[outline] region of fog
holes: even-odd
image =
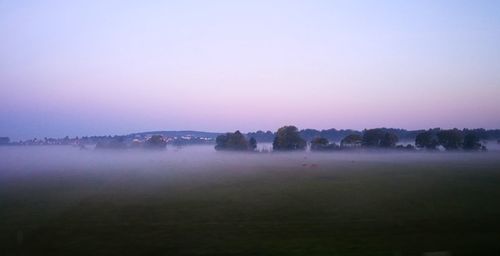
[[[5,180],[11,177],[23,177],[56,174],[65,176],[75,174],[91,174],[104,175],[113,173],[122,174],[133,172],[140,175],[188,173],[205,173],[230,172],[235,173],[277,170],[284,171],[289,170],[318,168],[336,170],[346,164],[367,164],[374,163],[415,165],[422,164],[441,164],[456,165],[481,164],[500,159],[500,145],[491,141],[488,145],[488,152],[400,152],[390,151],[370,152],[362,151],[328,152],[322,153],[305,151],[301,152],[277,153],[255,153],[225,152],[215,151],[212,145],[189,146],[179,147],[169,146],[166,150],[154,151],[138,149],[118,150],[96,150],[92,149],[82,150],[76,147],[68,146],[24,146],[0,147],[0,179]],[[259,149],[271,149],[271,144],[262,144]]]
[[[207,255],[217,255],[221,251],[245,251],[246,246],[268,250],[274,248],[274,243],[264,248],[260,241],[278,239],[307,249],[319,242],[323,246],[340,246],[352,250],[352,244],[377,244],[384,251],[401,251],[408,244],[418,240],[409,250],[434,251],[438,248],[448,251],[459,245],[474,249],[478,242],[495,240],[485,248],[495,248],[498,243],[494,232],[500,211],[493,202],[500,196],[499,180],[500,151],[495,149],[485,152],[454,152],[340,151],[319,153],[306,151],[289,153],[244,153],[215,151],[212,145],[171,147],[161,151],[136,149],[122,150],[84,150],[70,146],[0,146],[0,242],[12,251],[27,250],[29,255],[53,249],[55,253],[49,255],[64,255],[81,253],[97,255],[96,251],[124,255],[117,248],[139,252],[154,250],[170,255],[191,255],[192,250],[215,252]],[[345,239],[346,235],[350,240],[344,244],[334,244]],[[457,240],[455,233],[463,234],[462,240]],[[447,232],[437,232],[435,226],[442,228]],[[484,231],[480,236],[470,230]],[[416,240],[414,234],[426,234]],[[473,223],[487,223],[479,228]],[[122,246],[132,244],[131,249]]]
[[[145,200],[149,197],[175,195],[181,198],[193,192],[208,189],[227,188],[230,194],[220,194],[219,199],[227,198],[232,193],[239,193],[245,188],[258,191],[260,186],[288,186],[298,181],[322,183],[322,179],[351,179],[354,184],[369,177],[394,177],[394,182],[402,175],[414,175],[421,178],[456,172],[460,174],[461,170],[477,171],[477,175],[486,174],[500,165],[500,151],[492,150],[485,152],[439,152],[355,151],[313,152],[308,151],[280,153],[223,152],[214,150],[212,145],[176,147],[170,146],[161,151],[136,149],[118,150],[100,150],[90,149],[84,150],[70,146],[14,146],[0,147],[0,201],[17,203],[23,201],[40,205],[41,209],[51,209],[50,204],[58,205],[53,209],[61,209],[93,197],[110,197],[112,201],[120,200],[128,201],[136,199]],[[252,192],[247,196],[260,198]]]

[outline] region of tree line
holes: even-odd
[[[340,141],[347,136],[352,134],[363,135],[364,131],[363,130],[343,129],[337,129],[333,128],[331,129],[318,130],[316,129],[303,129],[299,131],[301,137],[308,141],[312,140],[315,138],[322,137],[332,141]],[[482,140],[500,140],[500,129],[495,129],[487,130],[483,128],[479,128],[477,129],[465,129],[461,130],[464,134],[473,133]],[[414,141],[417,135],[428,130],[418,129],[420,130],[409,130],[397,128],[378,128],[386,132],[394,133],[402,141]],[[259,142],[273,142],[276,132],[270,131],[260,131],[246,133],[247,137],[254,137]],[[434,133],[436,133],[443,129],[438,128],[429,129]]]
[[[361,132],[352,131],[348,133],[340,140],[340,144],[331,141],[327,138],[322,136],[317,136],[309,140],[302,137],[301,132],[296,126],[291,125],[281,127],[274,133],[266,132],[266,136],[273,134],[272,146],[274,151],[283,151],[306,150],[309,141],[311,151],[325,151],[344,150],[361,148],[372,149],[387,149],[410,150],[422,149],[429,150],[437,150],[441,147],[448,151],[459,150],[475,151],[487,149],[481,142],[485,135],[475,130],[465,130],[451,129],[447,130],[437,129],[430,129],[421,131],[415,135],[415,144],[398,145],[400,138],[394,130],[382,128],[370,129],[366,129]],[[257,147],[257,141],[250,132],[246,137],[239,131],[224,134],[216,137],[216,141],[215,150],[254,151]]]
[[[387,128],[367,129],[360,131],[347,129],[343,130],[332,129],[324,130],[307,129],[301,130],[292,125],[280,127],[276,132],[267,131],[267,132],[260,131],[244,134],[239,131],[224,134],[189,131],[183,131],[190,136],[175,137],[165,136],[166,132],[151,132],[121,136],[98,136],[69,138],[68,136],[60,139],[48,138],[41,140],[34,139],[22,142],[12,143],[8,137],[0,137],[0,145],[78,145],[83,148],[87,145],[96,145],[97,149],[149,148],[154,149],[166,148],[167,143],[174,145],[200,144],[215,143],[216,150],[225,150],[254,151],[257,147],[257,142],[272,142],[274,151],[305,150],[309,144],[312,151],[322,151],[343,150],[359,148],[383,148],[407,150],[421,149],[434,150],[442,148],[446,150],[487,150],[481,141],[500,138],[500,130],[470,129],[452,129],[446,130],[438,128],[426,130],[409,131],[402,129]],[[398,145],[400,141],[407,142],[413,140],[414,144]],[[192,134],[201,134],[208,137],[193,137]],[[169,132],[173,135],[179,135],[178,132]]]

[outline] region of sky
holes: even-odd
[[[500,128],[500,1],[315,1],[217,1],[14,1],[0,0],[0,135],[18,139],[49,137],[126,134],[140,131],[163,130],[243,131],[272,130],[290,124],[303,128],[329,129],[391,127],[414,129],[438,127],[449,128]]]

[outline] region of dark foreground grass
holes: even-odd
[[[234,155],[217,156],[217,160],[208,160],[204,163],[173,166],[162,162],[147,166],[133,165],[116,169],[111,165],[106,165],[109,170],[90,170],[85,167],[57,167],[53,170],[3,177],[0,198],[0,255],[500,255],[500,159],[490,152],[488,156],[464,155],[457,157],[448,155],[413,157],[409,160],[390,160],[391,156],[332,157],[325,155],[253,156],[234,161]],[[405,155],[394,155],[398,159]]]

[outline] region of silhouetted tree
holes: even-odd
[[[358,147],[362,145],[363,138],[361,135],[357,134],[350,134],[341,140],[341,147]]]
[[[293,126],[285,126],[278,129],[276,136],[273,142],[273,150],[279,151],[294,150],[305,150],[306,146],[306,141],[300,137],[297,127]]]
[[[427,130],[429,131],[422,132],[416,135],[415,143],[416,147],[423,148],[427,149],[432,150],[436,149],[437,145],[439,144],[436,138],[431,130]]]
[[[464,136],[463,147],[464,150],[478,150],[482,148],[479,137],[474,133],[469,133]]]
[[[477,129],[463,129],[463,134],[467,134],[472,133],[480,140],[486,140],[490,139],[489,132],[493,131],[495,130],[486,130],[483,128],[479,128]]]
[[[144,145],[146,148],[157,149],[163,149],[165,148],[167,143],[164,137],[160,135],[153,135],[147,140],[146,141]]]
[[[385,132],[380,142],[380,146],[386,148],[390,148],[395,147],[397,142],[399,141],[398,136],[391,132]]]
[[[313,129],[303,129],[305,130],[300,130],[299,133],[300,137],[307,141],[311,141],[316,138],[321,137],[325,137],[321,136],[321,132],[319,130]]]
[[[329,142],[326,138],[319,137],[314,139],[311,142],[311,150],[322,150],[328,146]]]
[[[253,137],[252,136],[249,140],[249,146],[251,150],[255,150],[257,147],[257,142],[255,138]]]
[[[363,133],[362,145],[368,147],[379,147],[390,148],[395,147],[399,139],[398,138],[396,134],[386,129],[376,128],[378,129],[373,129],[365,130]]]
[[[220,135],[216,137],[216,144],[215,149],[218,150],[236,150],[240,151],[252,149],[245,137],[240,131],[237,131],[233,133],[227,133],[224,135]]]
[[[364,130],[363,134],[362,145],[368,147],[379,147],[383,137],[384,137],[384,131],[383,133],[382,129],[367,129],[369,130]]]
[[[311,142],[311,151],[328,151],[332,150],[339,149],[339,147],[337,144],[333,143],[329,143],[328,139],[321,137],[320,137],[313,139]]]
[[[257,141],[262,142],[272,142],[275,136],[273,132],[269,131],[267,131],[265,132],[260,130],[256,132],[250,132],[246,134],[248,135],[246,136],[255,138]]]
[[[224,149],[228,140],[228,135],[226,134],[224,135],[218,135],[216,138],[216,144],[215,149],[218,150]]]
[[[450,130],[442,130],[437,133],[437,136],[439,144],[443,146],[446,150],[456,150],[460,148],[462,146],[463,142],[463,136],[461,131],[457,129],[454,129]]]

